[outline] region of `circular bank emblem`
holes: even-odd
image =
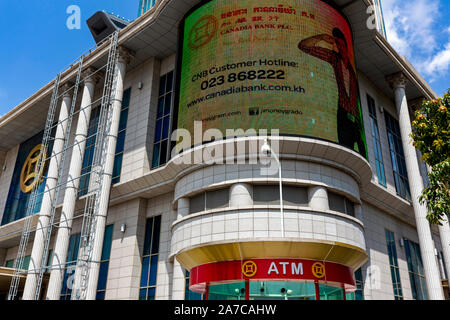
[[[205,45],[210,42],[210,40],[214,37],[216,33],[218,28],[218,24],[217,19],[213,16],[204,16],[197,21],[192,28],[190,32],[188,44],[191,49],[197,49]]]
[[[312,272],[315,277],[319,279],[325,277],[325,266],[324,264],[320,262],[317,262],[312,265]]]
[[[249,277],[249,278],[254,276],[256,274],[257,270],[257,266],[255,262],[251,261],[246,261],[242,266],[242,272],[244,276]]]
[[[41,153],[41,143],[33,148],[26,159],[21,171],[20,180],[20,187],[23,193],[30,193],[35,185],[44,182],[42,177],[45,165],[42,165],[38,173],[36,167],[41,157],[44,159],[47,157],[45,148],[44,147]]]

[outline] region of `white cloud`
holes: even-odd
[[[388,40],[399,53],[406,56],[419,70],[429,77],[431,81],[435,80],[437,75],[441,75],[450,68],[450,44],[447,33],[450,33],[450,27],[446,25],[442,26],[443,18],[441,11],[441,0],[412,0],[408,1],[390,0],[383,0],[382,3]],[[446,40],[442,43],[441,34],[446,34]]]
[[[450,42],[448,42],[444,49],[440,51],[427,61],[426,61],[422,67],[425,73],[431,76],[433,81],[436,77],[436,75],[441,75],[447,72],[450,68]]]
[[[383,0],[383,9],[384,13],[388,39],[392,44],[401,54],[408,55],[413,51],[419,50],[424,53],[428,53],[432,52],[437,43],[434,29],[439,18],[440,14],[439,8],[440,6],[440,0],[413,0],[409,1],[387,0]]]

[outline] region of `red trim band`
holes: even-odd
[[[353,270],[349,267],[335,263],[304,259],[253,259],[249,260],[239,260],[210,263],[194,267],[190,272],[190,290],[197,292],[204,293],[206,288],[206,283],[213,285],[223,283],[249,280],[256,281],[274,281],[278,280],[298,282],[307,281],[319,281],[333,286],[345,288],[345,292],[351,292],[356,290]]]

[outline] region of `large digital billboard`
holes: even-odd
[[[204,3],[187,14],[182,23],[181,45],[180,49],[178,83],[179,89],[177,127],[186,129],[193,134],[195,121],[202,121],[202,131],[216,127],[225,134],[226,129],[279,129],[280,134],[314,137],[338,143],[358,152],[366,157],[366,147],[359,98],[352,35],[348,21],[331,5],[321,0],[293,0],[279,1],[257,0],[213,0]]]

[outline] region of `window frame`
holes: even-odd
[[[160,251],[161,228],[162,222],[162,215],[157,215],[146,219],[146,224],[142,256],[141,262],[142,264],[139,288],[139,300],[156,300],[157,277]],[[156,258],[154,273],[152,275],[152,263]],[[142,293],[145,292],[145,298],[142,299]],[[144,264],[146,259],[148,259],[148,265]],[[143,280],[146,280],[146,285],[143,285]],[[149,226],[151,223],[151,231],[149,231]],[[155,226],[157,229],[157,233],[155,233]],[[155,240],[157,248],[155,248],[155,244]],[[154,284],[150,282],[154,280]],[[151,292],[154,294],[149,294]]]
[[[406,161],[402,143],[402,139],[400,130],[398,120],[391,115],[387,112],[385,112],[386,131],[387,133],[390,154],[395,186],[397,195],[409,201],[412,199],[411,194],[409,183],[408,174],[406,166]]]
[[[364,300],[364,282],[362,274],[362,268],[360,268],[354,272],[356,288],[358,289],[355,292],[355,300]]]
[[[119,127],[115,152],[114,162],[112,176],[112,185],[119,183],[121,179],[121,175],[123,162],[123,157],[125,149],[126,141],[126,136],[128,121],[129,112],[131,100],[132,87],[130,87],[124,91],[121,108],[120,118],[119,123]],[[122,145],[119,138],[122,133],[123,135]],[[118,170],[118,174],[115,175],[115,170]],[[124,124],[123,128],[120,126],[123,122]]]
[[[171,136],[173,125],[174,104],[175,88],[175,70],[170,71],[161,75],[159,81],[159,86],[155,120],[155,128],[154,132],[151,165],[151,169],[154,170],[167,164],[171,157],[171,149],[172,145]],[[159,111],[161,102],[164,104],[161,112],[161,116],[159,116]],[[165,124],[167,124],[167,137],[164,137],[165,131]],[[165,143],[165,154],[161,152],[162,148]],[[171,84],[170,89],[168,86],[168,79],[171,79]],[[168,111],[166,109],[166,103],[169,102],[170,104]],[[158,125],[159,121],[161,125],[159,129]],[[165,158],[161,158],[163,154]]]
[[[97,139],[98,131],[98,126],[100,118],[101,106],[100,104],[92,109],[89,121],[87,135],[85,141],[85,149],[82,161],[81,168],[79,186],[77,191],[78,197],[82,197],[89,193],[90,178],[92,170],[92,166],[95,152],[95,148]]]
[[[403,295],[403,291],[401,283],[400,270],[398,263],[398,258],[395,239],[395,234],[391,231],[385,228],[385,236],[388,255],[391,274],[391,278],[392,282],[394,298],[396,300],[402,300],[404,299]]]
[[[113,237],[114,233],[114,224],[110,224],[105,227],[104,240],[103,239],[102,253],[100,261],[99,274],[97,285],[96,296],[96,300],[104,300],[105,298],[107,287],[107,282],[109,271],[110,253],[111,255]],[[102,286],[99,290],[99,286],[102,285],[102,277],[103,277],[102,273],[105,272],[104,279],[104,289]],[[106,270],[101,267],[107,265]],[[110,236],[110,239],[106,238]]]
[[[348,215],[349,216],[354,217],[356,216],[355,211],[355,203],[345,196],[336,192],[330,191],[332,190],[327,190],[328,198],[328,202],[329,208],[332,212],[333,211]],[[336,207],[332,206],[331,197],[341,198],[343,202],[344,211],[337,210]]]
[[[366,94],[367,102],[369,113],[369,119],[371,128],[372,142],[373,145],[375,162],[377,174],[379,184],[386,187],[386,178],[385,169],[382,150],[381,138],[379,129],[376,104],[374,99],[368,94]]]
[[[190,290],[189,287],[190,275],[189,271],[184,269],[185,279],[185,292],[184,299],[187,301],[195,301],[204,300],[204,295]]]
[[[414,300],[427,300],[428,294],[425,282],[425,276],[423,270],[423,261],[421,256],[420,247],[417,243],[410,240],[404,238],[404,244],[405,252],[408,268],[408,272],[410,280],[412,295]],[[414,252],[414,255],[411,253]],[[419,271],[422,270],[422,273]]]
[[[67,282],[69,281],[69,277],[75,277],[75,270],[78,257],[79,253],[79,247],[81,239],[81,233],[77,233],[70,236],[68,249],[67,256],[65,264],[63,280],[60,296],[60,300],[71,300],[72,289],[67,287]],[[70,270],[70,275],[69,273]]]
[[[228,208],[230,205],[230,193],[229,195],[230,188],[221,188],[223,189],[218,189],[214,190],[204,191],[189,198],[189,214],[194,214],[200,212],[218,209],[224,208]],[[226,201],[225,201],[219,205],[214,207],[209,205],[208,199],[208,195],[220,193],[223,192],[226,196]],[[193,210],[193,206],[192,205],[193,201],[198,199],[202,201],[200,202],[203,202],[202,207],[198,211],[197,209]]]

